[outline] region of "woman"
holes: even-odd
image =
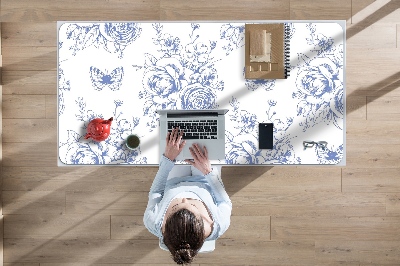
[[[205,240],[216,240],[229,228],[232,205],[223,185],[218,169],[210,164],[206,147],[202,148],[195,144],[189,148],[194,160],[184,160],[191,165],[174,166],[174,162],[186,143],[182,138],[183,132],[176,128],[167,135],[167,144],[164,153],[161,157],[159,168],[149,192],[149,201],[144,216],[144,223],[147,229],[162,240],[168,248],[175,262],[179,264],[190,263],[201,248]]]

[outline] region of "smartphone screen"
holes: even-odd
[[[259,149],[272,149],[273,147],[273,123],[259,123]]]

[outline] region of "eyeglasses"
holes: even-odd
[[[315,145],[320,148],[325,149],[327,145],[327,142],[325,141],[317,141],[319,142],[311,141],[303,141],[303,146],[305,151],[307,148],[311,148]]]

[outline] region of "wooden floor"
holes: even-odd
[[[347,167],[227,167],[222,170],[223,179],[233,204],[231,226],[224,236],[217,241],[217,248],[213,253],[198,255],[195,265],[400,265],[400,0],[200,0],[196,1],[176,0],[1,0],[2,91],[2,190],[4,233],[4,265],[44,266],[63,265],[124,265],[143,264],[164,265],[172,262],[168,254],[158,248],[158,240],[145,229],[142,218],[147,201],[147,195],[157,167],[87,167],[57,168],[57,155],[56,24],[56,20],[232,20],[343,19],[347,21]]]

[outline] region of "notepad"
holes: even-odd
[[[290,68],[289,67],[290,61],[289,63],[290,54],[288,37],[289,27],[284,23],[280,23],[276,24],[245,24],[245,79],[286,79],[289,75]]]

